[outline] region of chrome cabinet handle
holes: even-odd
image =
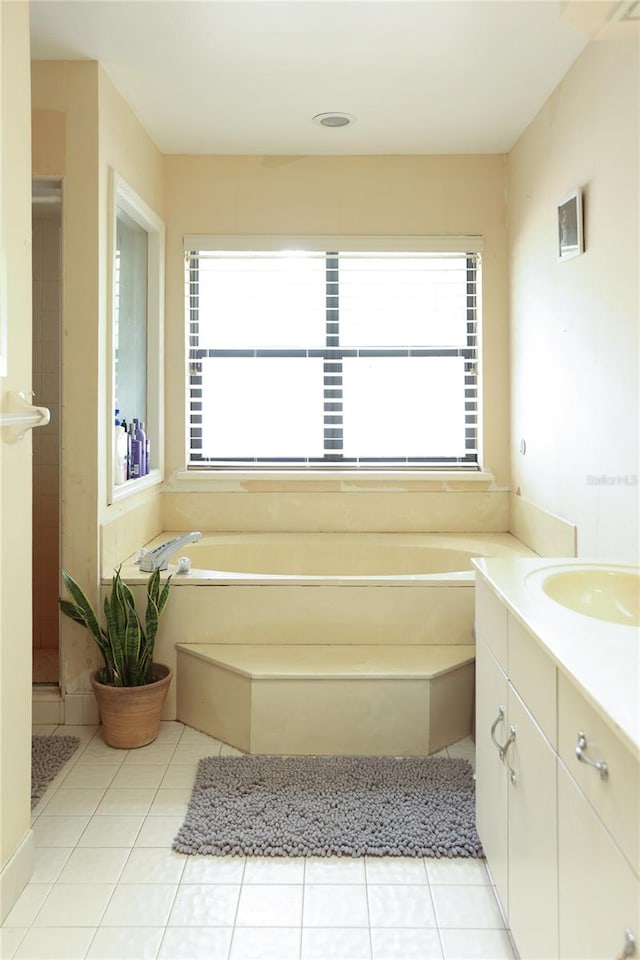
[[[495,732],[498,726],[504,719],[504,708],[500,705],[497,717],[491,727],[490,734],[491,739],[498,751],[501,760],[503,760],[505,749],[495,738]]]
[[[636,956],[636,942],[630,930],[626,929],[624,933],[624,944],[623,948],[617,956],[615,960],[627,960],[632,957]]]
[[[511,767],[506,758],[507,756],[507,752],[512,743],[514,743],[516,738],[516,728],[512,725],[509,726],[509,736],[503,748],[503,756],[502,758],[506,765],[509,771],[510,782],[515,785],[516,781],[516,775],[515,770]]]
[[[587,743],[586,738],[583,732],[579,732],[578,739],[575,752],[576,756],[579,761],[594,767],[599,771],[601,779],[605,781],[608,777],[608,767],[605,761],[595,761],[586,756],[585,752],[587,748]],[[632,957],[632,954],[627,955]]]

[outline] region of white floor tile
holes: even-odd
[[[244,755],[243,752],[232,746],[228,744],[223,743],[220,752],[220,756],[240,756]]]
[[[95,787],[87,788],[69,788],[61,785],[46,805],[46,816],[91,816],[96,810],[104,793],[104,789]]]
[[[232,927],[183,927],[181,928],[170,928],[166,930],[159,955],[160,960],[227,960],[230,948],[232,935]]]
[[[132,847],[142,827],[144,820],[143,816],[94,816],[89,823],[78,842],[78,846],[103,847]]]
[[[191,787],[181,787],[165,788],[161,787],[156,793],[149,811],[149,816],[179,816],[184,817],[186,815],[188,803],[191,793]]]
[[[392,883],[419,884],[428,882],[424,861],[420,858],[400,857],[366,857],[366,873],[367,883],[372,884],[379,883],[388,884]]]
[[[186,857],[171,850],[163,848],[134,848],[130,853],[119,881],[120,884],[139,883],[179,883],[182,877],[185,865]]]
[[[489,885],[490,881],[484,860],[471,858],[426,858],[425,863],[430,884],[478,885]]]
[[[225,884],[200,886],[180,884],[169,920],[169,926],[177,926],[181,927],[192,926],[200,927],[205,926],[233,926],[236,916],[240,885]]]
[[[154,960],[157,956],[164,933],[164,927],[103,927],[97,930],[87,955],[87,960]]]
[[[32,735],[47,736],[52,735],[56,729],[58,725],[54,724],[32,724]]]
[[[306,884],[305,889],[303,923],[303,927],[368,927],[369,923],[366,889],[365,885],[347,884]]]
[[[80,817],[62,816],[50,817],[44,814],[36,820],[33,826],[35,847],[65,847],[74,846],[79,840],[91,819],[87,816]]]
[[[34,867],[30,882],[37,884],[48,883],[54,883],[58,878],[66,862],[73,851],[73,847],[36,847],[34,853]]]
[[[15,927],[11,928],[0,928],[0,957],[3,960],[12,960],[21,941],[28,931],[28,927]]]
[[[220,752],[220,744],[216,741],[212,741],[211,745],[202,744],[184,743],[180,741],[171,760],[175,764],[183,764],[197,761],[205,757],[218,756]]]
[[[364,884],[366,879],[364,858],[330,857],[326,858],[319,857],[315,858],[307,858],[305,862],[305,882],[315,884],[320,883],[343,884]]]
[[[137,927],[143,917],[145,925],[154,927],[166,925],[177,891],[177,884],[147,884],[123,884],[116,888],[105,912],[100,925],[104,927]]]
[[[242,886],[235,926],[246,927],[300,927],[302,920],[302,909],[303,889],[302,885],[255,884]]]
[[[233,935],[230,956],[230,960],[298,960],[300,953],[300,942],[301,932],[299,928],[236,928]]]
[[[186,860],[182,881],[183,884],[240,884],[243,880],[245,861],[245,857],[232,857],[188,856]]]
[[[95,928],[67,927],[51,927],[47,928],[33,928],[29,930],[15,953],[16,960],[83,960],[85,956],[95,932]]]
[[[491,930],[475,929],[471,930],[449,929],[441,929],[440,933],[443,943],[445,960],[501,960],[515,960],[515,955],[508,934],[505,930]]]
[[[464,929],[499,929],[505,927],[502,918],[492,886],[431,885],[431,890],[433,897],[437,920],[440,927]]]
[[[114,890],[114,884],[67,884],[57,883],[51,890],[44,902],[34,922],[35,927],[97,927]]]
[[[259,883],[295,884],[304,882],[305,858],[255,858],[251,857],[246,860],[243,882],[248,884]]]
[[[117,883],[123,869],[129,853],[128,848],[103,848],[77,847],[67,861],[58,879],[60,883],[84,884],[105,883]]]
[[[329,928],[303,928],[302,935],[302,949],[301,954],[302,960],[370,960],[371,956],[370,938],[368,929]]]
[[[110,787],[104,794],[95,814],[99,816],[145,816],[149,811],[156,792],[155,788],[118,788]]]
[[[219,748],[223,745],[219,740],[193,728],[186,726],[183,729],[183,733],[180,741],[181,745],[189,745],[204,746],[207,750],[212,749]]]
[[[180,740],[187,729],[182,723],[175,721],[161,721],[160,726],[155,743],[176,743]]]
[[[429,928],[437,926],[428,885],[408,884],[377,884],[368,886],[369,909],[372,927],[397,927],[404,928],[425,927]]]
[[[165,847],[170,849],[174,838],[182,825],[184,817],[180,816],[146,816],[135,843],[136,847]]]
[[[451,758],[461,758],[469,761],[473,769],[475,770],[475,745],[470,737],[468,737],[460,741],[447,747],[447,752]]]
[[[171,764],[167,767],[160,785],[164,788],[168,788],[185,787],[191,790],[194,784],[197,767],[197,760],[187,764]]]
[[[373,960],[442,960],[443,955],[438,931],[434,929],[371,928],[371,935]],[[489,956],[484,959],[489,960]]]
[[[99,788],[106,789],[112,782],[120,767],[119,765],[102,763],[96,764],[77,762],[69,771],[63,782],[64,788]]]
[[[128,751],[122,765],[161,765],[168,764],[172,758],[176,747],[174,743],[166,743],[155,741],[149,745],[135,750]]]
[[[42,905],[52,888],[51,884],[41,884],[29,883],[20,894],[16,902],[4,921],[3,927],[31,927]]]
[[[155,765],[147,764],[138,766],[133,764],[128,765],[122,765],[119,769],[111,784],[111,788],[158,788],[165,773],[167,767],[163,764]]]

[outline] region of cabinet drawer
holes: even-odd
[[[571,682],[561,673],[559,677],[558,722],[559,754],[571,775],[609,831],[636,873],[640,875],[640,763],[621,742],[611,729]],[[586,746],[583,751],[585,758],[606,763],[608,772],[607,778],[603,779],[595,767],[578,759],[576,749],[580,733],[584,735]]]
[[[476,616],[476,639],[481,640],[489,647],[502,669],[506,672],[507,660],[507,612],[506,608],[491,588],[477,571],[476,574],[475,594]]]
[[[511,682],[526,705],[552,746],[555,748],[557,735],[557,682],[555,665],[532,635],[528,633],[514,617],[509,614],[508,621],[508,674]]]
[[[625,931],[629,930],[638,943],[640,936],[640,883],[588,802],[568,774],[563,764],[558,763],[558,839],[559,955],[565,960],[609,960],[621,956],[625,941]]]

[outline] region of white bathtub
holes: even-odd
[[[199,542],[182,547],[177,553],[190,559],[192,568],[188,575],[175,575],[174,583],[217,582],[300,583],[389,581],[395,583],[424,583],[430,579],[472,584],[474,577],[471,561],[474,557],[505,557],[536,556],[510,534],[396,534],[364,533],[360,534],[296,533],[235,534],[205,534]],[[153,547],[179,534],[169,532],[154,539],[146,547]],[[169,573],[177,574],[177,555],[170,560]]]
[[[173,575],[171,597],[163,615],[156,643],[155,659],[177,669],[176,644],[204,644],[214,646],[219,661],[221,649],[228,649],[230,657],[242,648],[265,645],[274,649],[274,663],[287,655],[282,648],[288,646],[295,661],[301,663],[309,657],[320,663],[330,663],[335,645],[335,656],[344,658],[347,647],[354,664],[368,676],[377,675],[380,656],[402,671],[411,658],[407,651],[431,646],[435,660],[442,655],[442,647],[458,645],[453,658],[473,657],[474,579],[470,558],[536,556],[510,534],[327,534],[325,533],[238,534],[205,534],[199,543],[182,547],[168,566]],[[140,572],[133,555],[123,563],[122,576],[131,584],[142,609],[147,575]],[[176,690],[180,681],[170,691],[164,716],[168,719],[177,717]],[[469,730],[472,712],[472,664],[465,696]],[[187,575],[176,574],[178,556],[189,556],[193,567]],[[146,545],[151,548],[177,535],[169,530]],[[199,693],[183,690],[183,701],[198,700]],[[362,726],[366,727],[369,706],[363,706]],[[301,649],[310,645],[320,648],[302,655]],[[187,720],[202,729],[210,729],[205,723]]]

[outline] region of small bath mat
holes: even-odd
[[[475,827],[475,786],[471,766],[466,760],[442,758],[332,757],[292,757],[244,756],[207,758],[200,760],[185,821],[172,845],[176,851],[189,854],[279,856],[392,856],[481,857],[483,852]]]
[[[43,795],[48,785],[79,746],[80,739],[74,736],[42,735],[33,735],[32,740],[31,797],[31,806],[33,807]]]

